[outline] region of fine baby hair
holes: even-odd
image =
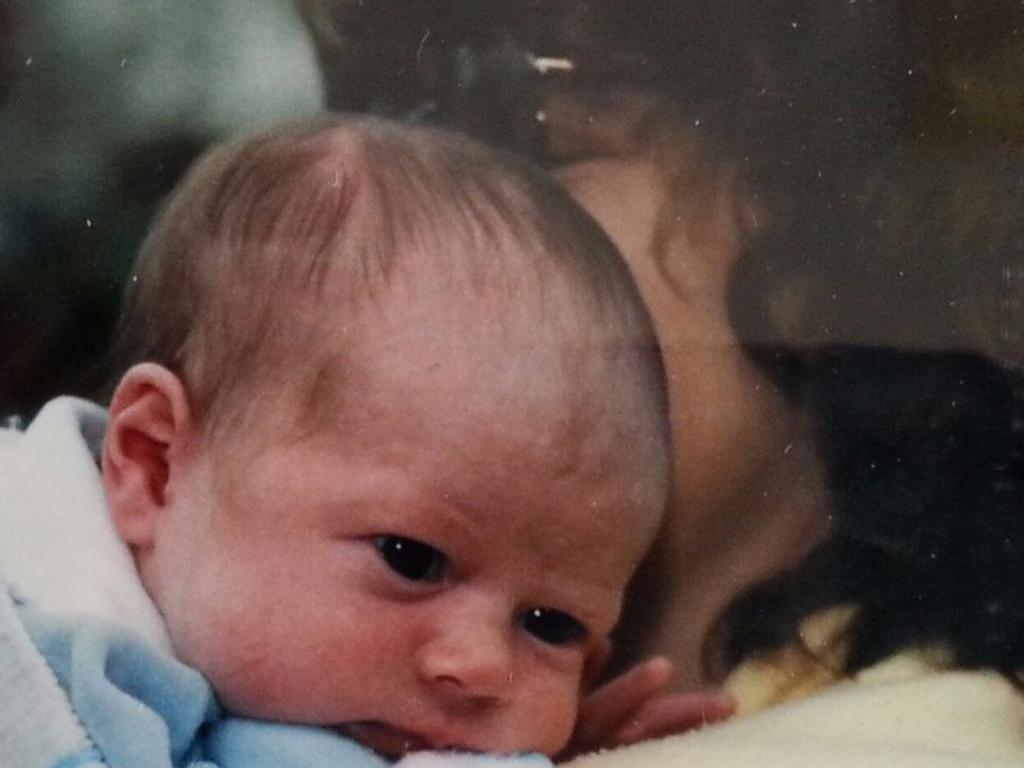
[[[525,288],[549,297],[552,312],[567,298],[555,286],[568,286],[572,296],[562,320],[593,322],[616,327],[629,347],[645,355],[636,368],[661,400],[661,367],[649,321],[630,274],[603,232],[544,174],[512,156],[498,154],[458,135],[370,118],[335,117],[277,127],[221,145],[199,160],[165,205],[142,248],[129,282],[117,351],[122,370],[140,359],[159,363],[184,377],[195,412],[211,433],[225,416],[242,417],[241,409],[224,405],[250,401],[255,386],[274,388],[274,377],[299,370],[301,397],[314,402],[325,377],[318,375],[325,361],[319,324],[328,312],[338,312],[336,327],[347,329],[397,281],[411,279],[420,265],[466,284],[467,289],[511,296]]]

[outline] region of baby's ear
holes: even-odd
[[[130,368],[121,379],[112,398],[101,458],[103,483],[112,521],[120,537],[129,545],[145,547],[151,544],[156,523],[167,502],[166,490],[172,464],[181,457],[183,448],[189,444],[193,436],[193,422],[185,389],[180,379],[169,370],[155,363],[143,363]]]

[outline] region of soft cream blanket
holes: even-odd
[[[1024,766],[1024,696],[995,674],[932,671],[918,667],[914,660],[900,657],[867,672],[854,681],[837,684],[824,691],[690,734],[574,760],[575,768],[645,767],[786,768],[1007,768]]]

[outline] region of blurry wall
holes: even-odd
[[[28,415],[56,392],[96,395],[108,374],[104,355],[115,319],[121,284],[158,202],[199,151],[212,141],[258,124],[321,111],[321,85],[310,44],[290,0],[0,0],[0,414],[17,412]]]

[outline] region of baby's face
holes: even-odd
[[[664,447],[649,433],[650,408],[607,356],[575,348],[572,334],[536,334],[486,327],[497,318],[440,318],[418,311],[414,302],[360,333],[365,339],[341,386],[345,403],[315,432],[297,436],[272,425],[240,440],[225,461],[200,446],[170,479],[169,512],[151,554],[140,566],[146,586],[160,605],[179,656],[205,673],[229,711],[253,717],[325,725],[390,756],[431,748],[557,753],[573,730],[585,669],[599,655],[617,618],[627,582],[653,536],[665,498]]]

